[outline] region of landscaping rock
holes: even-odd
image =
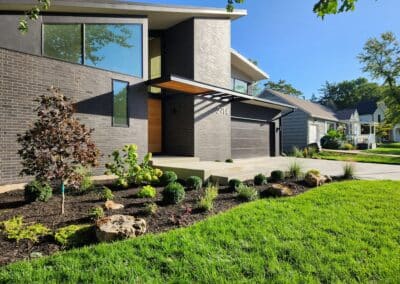
[[[277,197],[292,196],[293,194],[292,190],[288,187],[284,185],[280,184],[272,184],[269,188],[262,192],[262,196],[265,197]]]
[[[325,182],[328,183],[332,182],[333,180],[331,176],[327,175],[323,176],[325,177]]]
[[[108,210],[116,210],[123,209],[124,207],[124,205],[116,203],[113,201],[109,200],[105,202],[105,208]]]
[[[333,182],[331,177],[327,175],[323,176],[321,175],[317,175],[313,173],[307,173],[305,177],[305,181],[309,187],[315,187],[323,185],[325,183]]]
[[[134,216],[120,215],[115,215],[103,218],[97,221],[96,226],[96,235],[97,239],[101,242],[108,242],[116,240],[131,238],[141,235],[145,233],[147,229],[147,225],[145,219],[135,218]]]

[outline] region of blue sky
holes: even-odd
[[[323,21],[315,16],[312,12],[312,8],[316,0],[290,0],[286,1],[272,0],[245,0],[244,4],[236,7],[248,10],[248,16],[232,22],[232,46],[247,57],[257,60],[261,68],[270,74],[271,80],[285,79],[303,92],[308,99],[314,93],[318,95],[318,90],[325,81],[336,82],[361,76],[369,77],[361,71],[361,66],[356,57],[360,53],[365,42],[368,38],[377,36],[386,31],[393,31],[400,39],[400,0],[360,0],[355,12],[325,17]],[[150,0],[141,2],[203,6],[222,7],[226,4],[226,0]]]

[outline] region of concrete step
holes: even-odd
[[[180,163],[190,163],[199,162],[200,160],[200,158],[196,157],[189,157],[163,156],[156,156],[152,158],[152,164],[155,165],[161,164]]]

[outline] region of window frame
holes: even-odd
[[[117,79],[113,79],[111,80],[112,96],[112,102],[111,121],[111,125],[112,127],[125,128],[129,128],[130,126],[130,120],[129,101],[130,103],[129,96],[129,82],[127,81]],[[116,82],[122,83],[126,84],[126,105],[127,123],[125,124],[116,124],[114,120],[114,100],[115,96],[114,89],[114,83]]]
[[[232,90],[239,93],[249,95],[249,90],[251,83],[247,81],[234,77],[232,77]],[[235,89],[236,83],[236,81],[239,81],[243,83],[246,83],[246,92],[243,92],[245,93],[239,91]]]
[[[149,46],[145,45],[144,23],[140,21],[136,22],[120,22],[116,21],[108,22],[95,22],[97,21],[89,22],[79,22],[71,21],[63,22],[43,21],[41,24],[41,56],[49,59],[56,60],[63,62],[95,69],[110,72],[117,74],[128,76],[140,79],[145,79],[145,61],[144,54],[145,56],[144,49]],[[85,64],[86,46],[86,38],[85,25],[93,25],[139,25],[140,27],[141,38],[140,39],[141,45],[140,56],[141,60],[140,65],[140,76],[125,73],[97,67]],[[80,25],[81,35],[81,63],[73,62],[49,56],[44,53],[44,48],[45,34],[44,29],[45,25]]]

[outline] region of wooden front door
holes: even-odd
[[[154,153],[158,153],[162,152],[162,101],[159,99],[148,99],[148,151]]]

